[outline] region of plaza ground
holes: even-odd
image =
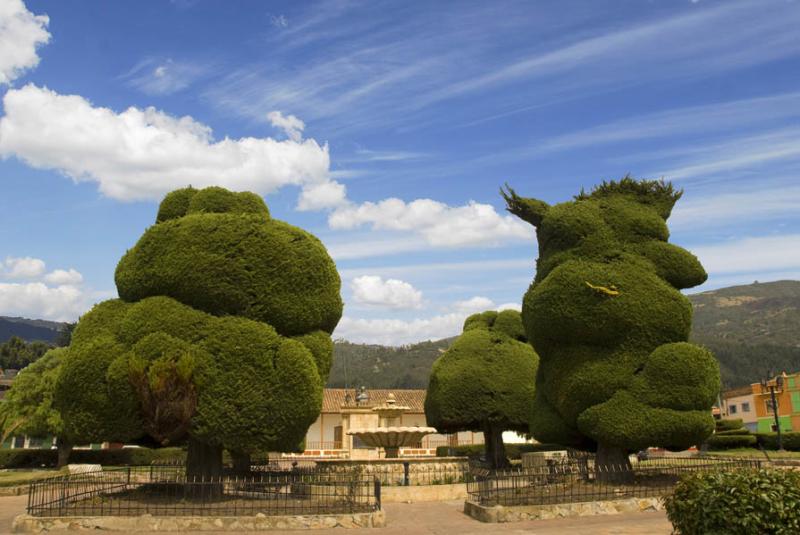
[[[387,528],[348,530],[340,528],[311,531],[307,533],[323,535],[334,533],[340,535],[358,533],[380,535],[463,535],[501,533],[548,535],[565,534],[620,535],[670,535],[671,525],[663,512],[649,512],[549,520],[530,521],[502,524],[483,524],[462,514],[463,501],[406,504],[386,504]],[[10,533],[12,522],[15,516],[24,512],[28,496],[9,497],[0,497],[0,534]],[[268,532],[277,535],[297,535],[298,531],[276,531]],[[214,532],[201,532],[210,535]]]

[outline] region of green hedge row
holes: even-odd
[[[740,429],[734,429],[730,430],[718,431],[716,433],[717,436],[721,436],[742,435],[750,435],[750,431],[744,427]]]
[[[732,420],[717,420],[715,423],[717,433],[718,432],[723,431],[736,430],[740,429],[744,427],[743,420],[739,419],[734,419]]]
[[[694,474],[684,477],[675,488],[674,492],[665,498],[666,511],[676,533],[683,535],[699,535],[716,534],[737,535],[766,534],[787,535],[800,533],[800,472],[764,469]]]
[[[542,451],[548,451],[565,450],[564,446],[553,444],[505,444],[505,448],[506,454],[509,459],[520,459],[522,453]],[[485,449],[484,445],[462,445],[453,447],[445,446],[438,446],[436,452],[437,457],[457,456],[476,457],[480,456],[484,453]]]
[[[98,464],[110,466],[139,465],[148,465],[155,461],[185,460],[186,452],[180,448],[162,448],[158,449],[140,448],[126,448],[124,449],[100,450],[72,450],[69,459],[69,463],[88,464]],[[0,468],[24,468],[55,467],[57,463],[57,450],[51,449],[5,449],[0,451]]]
[[[782,445],[785,450],[794,451],[800,451],[800,432],[786,432],[782,434]],[[757,438],[758,444],[763,448],[769,450],[777,450],[777,433],[760,433],[755,435]]]
[[[711,450],[717,450],[739,448],[744,448],[755,447],[757,443],[756,437],[753,435],[722,435],[716,434],[709,437],[706,442]]]

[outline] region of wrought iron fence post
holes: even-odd
[[[375,476],[374,481],[374,492],[377,509],[379,510],[382,508],[381,503],[381,482],[379,478]]]
[[[403,464],[404,476],[403,482],[403,486],[409,486],[410,482],[409,473],[409,462],[404,460]]]

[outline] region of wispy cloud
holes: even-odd
[[[474,123],[482,118],[529,111],[547,103],[642,84],[666,83],[675,84],[799,55],[800,49],[796,28],[800,25],[800,11],[788,3],[729,2],[707,6],[696,6],[644,12],[646,16],[629,17],[624,27],[593,19],[594,11],[567,18],[554,16],[546,6],[531,9],[529,4],[505,3],[500,17],[496,6],[470,4],[459,11],[436,2],[412,7],[395,4],[328,1],[293,17],[291,25],[269,35],[271,50],[270,61],[245,66],[223,78],[205,93],[212,102],[243,116],[260,119],[270,109],[290,109],[308,119],[331,119],[326,127],[356,130],[391,125],[400,128],[418,127],[428,121]],[[471,98],[475,105],[461,111],[461,117],[433,116],[425,111],[450,100]],[[316,46],[312,59],[292,54],[299,46]],[[489,90],[496,96],[491,99],[479,98]],[[560,25],[571,24],[568,32],[560,31]]]
[[[129,85],[149,95],[166,95],[175,93],[186,89],[199,80],[210,74],[212,67],[193,62],[182,62],[167,58],[145,58],[120,77]]]

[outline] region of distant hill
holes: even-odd
[[[428,341],[406,346],[392,347],[378,345],[356,344],[341,340],[336,341],[334,345],[334,361],[327,386],[333,388],[366,386],[370,388],[426,388],[431,367],[434,360],[451,345],[455,337],[434,341]]]
[[[63,323],[44,320],[29,319],[25,318],[0,316],[0,343],[5,342],[13,336],[17,336],[28,341],[42,341],[51,343],[55,341],[59,332],[65,324]]]
[[[720,363],[724,386],[735,387],[759,381],[770,369],[776,372],[787,371],[800,371],[800,281],[789,280],[729,287],[688,296],[694,305],[692,341],[705,345],[713,351]]]
[[[775,371],[800,371],[800,281],[778,281],[724,288],[688,296],[694,307],[692,341],[709,347],[720,362],[724,388],[730,388],[756,382],[771,369]],[[403,347],[358,344],[342,341],[335,342],[334,363],[328,384],[332,387],[355,386],[363,385],[375,388],[426,388],[432,363],[456,338],[449,338],[433,342],[425,342]]]
[[[769,371],[800,371],[800,281],[778,281],[730,287],[689,295],[694,307],[694,317],[691,341],[710,347],[720,362],[724,386],[729,388],[756,382]],[[449,348],[455,337],[399,347],[392,347],[336,341],[334,347],[334,361],[328,383],[330,387],[359,386],[364,385],[371,388],[426,388],[432,364],[442,351]],[[15,335],[29,341],[38,340],[53,343],[64,323],[0,316],[0,344]]]

